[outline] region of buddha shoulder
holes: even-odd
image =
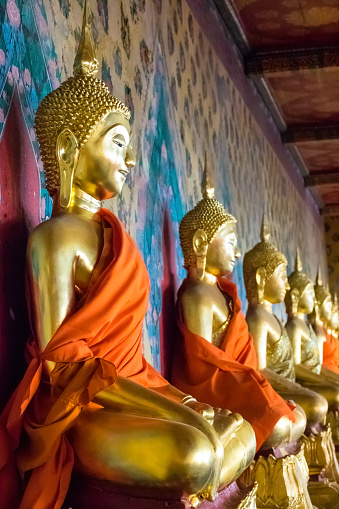
[[[303,328],[306,326],[305,322],[298,317],[294,316],[290,318],[289,318],[285,325],[285,327],[289,334],[290,333],[294,333],[301,328]]]
[[[64,263],[68,262],[73,263],[74,257],[82,254],[87,257],[96,259],[102,247],[102,236],[101,227],[98,223],[70,214],[56,216],[40,224],[32,230],[29,236],[27,248],[27,259],[30,264],[52,263],[58,259]]]
[[[247,323],[251,323],[255,324],[259,322],[265,322],[269,320],[271,315],[264,307],[259,305],[254,305],[256,306],[249,306],[247,311],[246,318]]]
[[[212,307],[213,303],[211,299],[211,285],[205,283],[197,279],[187,279],[184,284],[179,291],[178,298],[179,304],[181,308],[189,308],[193,307],[196,309],[207,306]]]

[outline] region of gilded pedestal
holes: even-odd
[[[317,435],[302,436],[300,442],[304,444],[305,457],[308,465],[311,478],[308,484],[308,489],[312,502],[320,509],[332,509],[339,508],[339,497],[338,472],[338,465],[333,444],[331,427],[328,425],[326,429]]]
[[[308,470],[304,455],[303,446],[297,455],[291,455],[280,458],[270,455],[266,457],[261,456],[255,461],[253,469],[255,481],[258,483],[258,487],[256,503],[258,509],[314,509],[308,491],[307,483],[308,477]]]

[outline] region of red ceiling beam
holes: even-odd
[[[331,46],[327,47],[320,47],[309,49],[303,49],[285,50],[251,53],[245,56],[245,70],[247,75],[256,75],[271,74],[279,72],[294,71],[319,68],[339,67],[339,46]]]
[[[320,172],[314,172],[304,177],[305,187],[309,187],[325,185],[332,184],[339,184],[339,171],[322,171]]]
[[[339,216],[339,205],[326,205],[325,207],[320,210],[322,216]]]
[[[339,139],[339,124],[320,126],[322,125],[314,124],[316,125],[298,126],[291,126],[287,128],[288,129],[281,134],[281,139],[284,144],[291,144],[307,142],[330,140]]]

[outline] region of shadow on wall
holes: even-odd
[[[0,142],[0,265],[1,269],[0,278],[0,410],[1,410],[23,375],[25,369],[24,352],[24,347],[29,335],[29,326],[25,293],[25,253],[29,230],[40,222],[40,185],[37,166],[27,130],[23,118],[19,98],[15,90],[6,124]]]
[[[170,373],[174,349],[178,347],[178,339],[179,335],[176,323],[175,305],[176,299],[177,281],[176,266],[175,262],[176,258],[175,249],[175,238],[173,230],[173,225],[170,218],[168,210],[166,210],[164,216],[162,242],[163,264],[163,277],[161,283],[162,303],[160,319],[160,341],[161,363],[161,373],[168,381],[170,378]]]

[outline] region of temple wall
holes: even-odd
[[[266,212],[274,241],[292,263],[299,245],[305,269],[314,277],[319,263],[326,269],[323,225],[308,190],[304,189],[301,176],[294,171],[292,160],[280,142],[279,135],[250,83],[243,74],[240,60],[210,0],[88,0],[101,70],[99,74],[118,98],[122,99],[132,110],[134,145],[138,153],[138,163],[128,178],[121,196],[106,205],[119,216],[139,245],[151,278],[150,303],[145,323],[144,344],[146,357],[158,368],[164,367],[160,353],[169,351],[174,318],[173,305],[176,289],[185,275],[178,237],[178,224],[183,215],[201,198],[200,185],[205,150],[215,184],[216,196],[238,220],[239,245],[243,253],[258,241],[262,213]],[[0,137],[5,131],[14,89],[17,93],[26,130],[25,135],[30,141],[33,155],[29,163],[40,178],[40,208],[38,215],[42,221],[51,215],[51,203],[45,189],[41,162],[33,128],[34,113],[41,98],[72,74],[72,67],[81,26],[82,4],[76,0],[0,0]],[[234,277],[245,310],[246,301],[240,260],[235,270]],[[23,134],[19,132],[13,139],[13,151],[21,142]],[[27,210],[36,210],[37,205],[27,204]],[[284,311],[281,305],[276,311],[281,317]]]
[[[339,297],[339,217],[333,217],[329,216],[331,217],[326,217],[325,224],[325,234],[326,246],[328,265],[328,277],[329,287],[332,294],[336,292]]]

